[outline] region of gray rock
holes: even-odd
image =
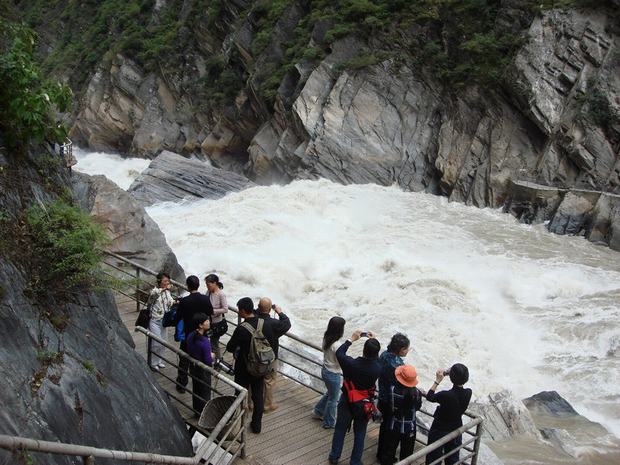
[[[595,193],[591,196],[594,197],[594,202],[587,199],[584,194],[578,195],[572,192],[567,192],[564,197],[548,226],[549,231],[559,234],[567,234],[576,235],[581,233],[590,217],[590,214],[599,195]]]
[[[132,340],[120,317],[112,296],[108,291],[78,290],[63,298],[47,294],[38,301],[32,293],[24,250],[0,248],[0,281],[2,289],[0,300],[0,376],[3,381],[0,385],[0,433],[31,438],[114,449],[191,456],[191,444],[184,422],[152,375],[144,360],[134,349]],[[45,171],[37,167],[44,149],[40,148],[26,160],[7,156],[5,168],[11,172],[11,176],[0,176],[0,210],[16,219],[33,202],[51,202],[60,188],[70,185],[69,171],[61,163],[47,164]],[[55,455],[40,456],[33,454],[37,463],[70,465],[79,459]],[[0,463],[17,463],[16,457],[8,451],[0,450]]]
[[[576,416],[578,414],[570,404],[555,391],[544,391],[523,400],[524,404],[531,413],[542,414],[557,416]]]
[[[138,202],[145,206],[164,201],[178,201],[188,198],[207,198],[214,199],[223,197],[226,193],[238,191],[255,185],[242,175],[216,168],[202,161],[195,159],[189,159],[177,154],[168,151],[164,151],[154,159],[146,170],[133,182],[128,191]]]
[[[143,206],[130,195],[114,183],[103,176],[90,176],[85,174],[74,172],[72,176],[72,184],[75,196],[84,210],[88,211],[97,223],[103,226],[110,240],[108,250],[138,263],[145,267],[155,271],[167,271],[173,279],[184,282],[185,278],[184,272],[179,264],[175,255],[167,244],[163,234],[157,225],[146,212]]]
[[[83,146],[98,150],[109,150],[151,157],[163,148],[186,153],[198,152],[200,148],[199,136],[202,125],[186,96],[180,97],[172,84],[163,77],[145,73],[132,61],[118,54],[109,64],[102,63],[99,69],[91,79],[80,104],[80,109],[70,134],[73,140]]]
[[[490,394],[484,401],[479,401],[470,403],[470,410],[481,416],[485,419],[483,438],[494,441],[502,440],[517,436],[527,436],[537,439],[541,439],[540,434],[531,415],[523,402],[515,398],[510,391],[504,390],[499,392]]]

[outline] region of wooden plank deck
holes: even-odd
[[[279,376],[274,393],[274,398],[279,407],[276,411],[263,415],[262,433],[256,435],[247,430],[247,455],[245,459],[236,459],[235,464],[244,465],[322,465],[328,462],[327,458],[330,450],[333,431],[322,429],[320,421],[311,418],[313,407],[320,397],[317,393],[302,385],[281,376]],[[137,316],[135,302],[126,297],[117,294],[117,303],[122,320],[130,332],[135,343],[137,352],[146,358],[146,336],[134,331],[134,323]],[[363,459],[364,464],[369,465],[377,462],[375,457],[378,434],[378,424],[371,423],[368,428]],[[339,464],[348,464],[352,446],[353,435],[351,431],[346,437],[344,448]],[[174,383],[160,374],[155,374],[158,381],[167,392],[174,392]],[[186,421],[193,423],[192,412],[188,409],[180,406],[179,411]],[[173,380],[176,376],[176,368],[168,367],[162,370],[163,374]],[[232,394],[232,388],[221,382],[214,387],[226,394]],[[191,405],[191,394],[177,394],[186,403]],[[172,360],[177,357],[168,351],[163,357]],[[167,337],[171,344],[175,344],[171,330]],[[293,340],[288,343],[296,344]]]

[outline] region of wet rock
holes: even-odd
[[[577,235],[584,231],[585,225],[589,221],[594,205],[598,199],[599,195],[597,194],[592,195],[594,202],[586,198],[584,194],[580,195],[571,192],[567,192],[548,226],[549,231],[559,234],[564,234]]]
[[[255,185],[242,175],[216,168],[205,162],[195,159],[189,159],[177,154],[168,151],[164,151],[154,159],[146,170],[133,182],[128,191],[140,204],[146,206],[165,201],[178,201],[188,198],[207,198],[214,199],[223,197],[226,193],[238,191]]]
[[[483,438],[494,441],[507,439],[516,436],[528,436],[536,439],[540,439],[540,434],[529,411],[521,400],[515,398],[513,394],[509,390],[504,390],[499,392],[490,394],[486,400],[471,403],[469,409],[475,413],[485,418]]]
[[[74,172],[72,176],[72,184],[75,196],[83,209],[89,212],[96,222],[102,225],[111,241],[108,250],[136,262],[145,267],[155,271],[167,271],[176,281],[184,282],[185,278],[184,272],[175,255],[166,242],[165,237],[157,225],[146,212],[143,206],[128,193],[103,176],[91,176],[81,173]]]
[[[544,391],[523,400],[523,402],[529,411],[533,413],[557,416],[576,416],[578,414],[570,404],[555,391]]]

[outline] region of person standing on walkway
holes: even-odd
[[[187,336],[187,351],[190,356],[208,366],[212,366],[213,361],[211,345],[209,339],[205,334],[210,329],[210,320],[208,315],[203,313],[197,313],[192,319],[197,328]],[[206,403],[211,397],[211,373],[195,363],[191,363],[189,371],[192,377],[192,385],[193,397],[192,402],[195,412],[194,416],[199,417]]]
[[[235,372],[234,381],[240,385],[251,391],[251,397],[253,404],[252,420],[250,424],[252,432],[256,434],[261,433],[262,423],[262,418],[264,410],[264,376],[253,376],[248,373],[247,362],[253,335],[248,328],[245,327],[245,322],[255,330],[261,326],[264,337],[268,341],[274,338],[273,331],[268,320],[259,319],[254,312],[253,303],[252,299],[248,297],[244,297],[237,302],[237,306],[240,316],[244,319],[244,323],[236,327],[227,344],[226,350],[234,355],[235,359],[234,372]]]
[[[376,340],[371,332],[367,332],[368,338],[364,345],[362,357],[353,358],[347,355],[348,348],[361,337],[362,332],[358,330],[352,334],[351,338],[341,345],[336,352],[337,359],[342,369],[344,381],[348,385],[350,381],[357,391],[368,391],[368,399],[374,391],[376,382],[381,372],[381,367],[378,360],[378,356],[380,349],[380,342]],[[349,465],[361,465],[368,420],[365,416],[353,416],[346,392],[343,393],[338,404],[337,418],[333,436],[331,449],[328,459],[330,464],[337,464],[343,449],[345,435],[353,421],[354,442]]]
[[[210,340],[213,351],[217,360],[221,359],[221,350],[219,342],[220,338],[228,331],[228,326],[225,315],[228,311],[228,305],[226,297],[223,291],[224,286],[220,281],[218,276],[214,274],[208,274],[205,279],[206,286],[208,291],[208,295],[213,309],[213,314],[211,324],[211,335]]]
[[[163,340],[167,340],[167,331],[162,322],[164,314],[169,311],[174,301],[170,291],[171,287],[170,276],[166,273],[162,272],[156,275],[157,286],[151,290],[147,302],[147,306],[150,306],[150,310],[149,331],[153,333]],[[162,358],[165,347],[158,342],[152,341],[152,351],[150,368],[155,371],[159,371],[160,368],[165,368]]]
[[[280,307],[272,304],[271,299],[264,297],[260,299],[258,306],[258,317],[267,321],[272,329],[272,337],[267,337],[277,359],[273,363],[271,372],[264,377],[265,386],[264,389],[265,393],[264,398],[264,412],[268,413],[277,409],[278,405],[273,403],[273,393],[279,367],[278,359],[279,343],[279,338],[285,334],[291,327],[290,319],[285,315]],[[273,318],[269,315],[272,309],[278,315],[278,319]]]
[[[472,396],[472,390],[463,388],[469,377],[468,367],[460,363],[456,363],[449,370],[439,369],[436,373],[436,379],[426,395],[427,401],[439,404],[434,413],[434,419],[428,434],[428,441],[429,445],[462,426],[462,416],[466,411]],[[462,444],[462,438],[461,435],[426,455],[427,465],[453,450]],[[435,391],[447,373],[453,385],[451,389],[436,393]],[[453,465],[459,461],[459,452],[457,451],[444,459],[445,465]]]
[[[314,417],[322,420],[322,427],[326,429],[334,428],[336,423],[336,412],[342,384],[342,370],[336,357],[336,350],[339,345],[338,341],[342,338],[346,321],[342,318],[337,316],[330,319],[322,340],[323,356],[323,365],[321,371],[321,376],[325,384],[327,390],[315,406],[313,412]]]
[[[382,415],[382,420],[380,428],[376,455],[379,460],[382,460],[384,440],[386,429],[391,422],[392,409],[390,404],[391,398],[391,389],[397,382],[395,375],[395,370],[400,366],[404,365],[403,357],[407,356],[410,346],[410,341],[408,337],[401,333],[396,333],[392,337],[387,349],[380,355],[379,360],[381,367],[381,374],[378,381],[379,392],[378,397],[378,408]]]
[[[177,311],[177,322],[183,320],[185,340],[180,342],[180,349],[187,353],[187,338],[190,333],[196,330],[197,325],[194,320],[194,316],[199,313],[203,313],[210,317],[213,313],[213,309],[209,298],[198,291],[200,284],[199,277],[192,275],[186,279],[186,284],[190,294],[180,299]],[[176,388],[178,392],[184,392],[184,388],[188,383],[189,360],[185,357],[180,356],[177,376],[176,381],[177,383]]]
[[[400,443],[400,461],[413,454],[416,436],[416,413],[422,406],[422,396],[419,390],[415,387],[418,383],[416,368],[410,365],[401,365],[395,369],[396,384],[390,386],[388,407],[390,411],[389,420],[382,419],[386,424],[383,438],[382,453],[380,460],[380,465],[391,465],[396,462],[395,456],[397,447]]]

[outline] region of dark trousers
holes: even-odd
[[[396,450],[400,443],[400,454],[399,456],[401,461],[412,454],[414,450],[416,434],[415,430],[408,433],[401,433],[397,431],[393,431],[386,427],[384,433],[382,451],[382,456],[379,457],[381,465],[391,465],[396,462],[395,458]]]
[[[379,434],[377,445],[377,451],[376,455],[379,460],[381,460],[383,455],[383,450],[385,443],[385,434],[391,421],[392,413],[389,402],[378,400],[377,407],[380,412],[382,416],[382,421],[380,425]]]
[[[234,381],[238,384],[246,388],[251,390],[251,397],[253,404],[253,410],[252,415],[251,428],[254,433],[260,433],[262,424],[262,418],[264,410],[264,377],[259,378],[253,377],[244,372],[235,372],[235,376]]]
[[[190,373],[192,377],[192,386],[193,396],[192,400],[193,408],[200,415],[206,403],[211,397],[211,373],[204,369],[192,363],[190,366]]]
[[[188,373],[190,365],[189,359],[184,357],[179,356],[179,364],[177,372],[177,377],[176,381],[183,386],[187,386],[188,382]],[[180,342],[180,350],[187,352],[187,346],[185,340]]]
[[[449,452],[462,444],[462,439],[460,435],[458,437],[448,442],[441,447],[429,453],[426,457],[426,464],[429,464],[443,455]],[[429,445],[450,433],[452,431],[445,431],[435,430],[431,428],[428,435],[428,443]],[[444,459],[444,465],[454,465],[459,459],[459,453],[458,451]]]

